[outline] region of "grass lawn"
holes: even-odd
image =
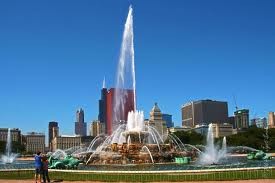
[[[233,180],[263,179],[275,179],[275,169],[269,169],[249,170],[250,169],[238,171],[239,170],[229,171],[203,172],[189,173],[142,173],[118,173],[84,172],[70,172],[65,170],[63,171],[57,171],[53,170],[49,172],[51,179],[59,179],[69,181],[94,181],[115,182],[119,181],[128,182],[160,182],[164,181],[168,182],[191,181],[196,181]],[[4,170],[6,171],[0,171],[0,179],[32,179],[34,175],[34,170],[16,170],[10,171]]]

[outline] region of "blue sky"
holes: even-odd
[[[103,78],[105,75],[108,88],[114,85],[117,64],[124,25],[130,3],[134,9],[135,58],[136,62],[137,95],[138,109],[144,110],[147,117],[155,101],[159,103],[160,108],[164,112],[172,114],[177,126],[181,121],[180,106],[190,100],[203,99],[211,99],[229,101],[229,114],[233,113],[235,104],[233,98],[235,94],[239,108],[249,108],[252,116],[267,116],[268,111],[275,111],[275,86],[274,82],[275,74],[275,2],[271,0],[262,1],[258,0],[196,1],[148,1],[144,0],[132,1],[123,0],[109,1],[102,0],[88,1],[71,1],[0,1],[0,127],[20,127],[23,132],[34,131],[47,132],[48,121],[58,120],[62,134],[70,134],[74,132],[75,111],[80,107],[84,108],[87,122],[97,118],[98,110],[98,101]]]

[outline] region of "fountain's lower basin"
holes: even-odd
[[[262,161],[258,160],[247,160],[245,156],[240,157],[229,157],[223,161],[216,165],[200,165],[195,161],[194,161],[187,165],[178,164],[174,163],[162,163],[150,164],[152,163],[144,164],[136,164],[114,165],[116,164],[110,165],[111,164],[105,165],[88,165],[80,164],[78,167],[79,170],[105,171],[160,171],[187,170],[196,170],[229,169],[239,168],[268,167],[275,167],[275,159]],[[15,162],[11,164],[4,164],[0,162],[0,169],[30,169],[34,168],[34,161],[19,161],[15,161]]]

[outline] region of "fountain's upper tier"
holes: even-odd
[[[138,132],[145,131],[144,119],[144,115],[143,111],[131,111],[128,113],[127,130],[128,131],[134,131]]]
[[[145,131],[126,131],[121,134],[126,138],[126,139],[129,144],[141,143],[145,143],[146,140],[149,135],[149,132]]]

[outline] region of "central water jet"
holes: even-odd
[[[134,48],[134,44],[133,21],[133,11],[132,6],[130,6],[124,29],[121,47],[119,61],[117,70],[116,81],[116,86],[114,102],[115,106],[113,120],[113,129],[116,129],[120,120],[123,119],[123,115],[125,114],[125,105],[128,93],[126,89],[134,90],[133,91],[133,110],[136,111],[136,90],[135,69]]]

